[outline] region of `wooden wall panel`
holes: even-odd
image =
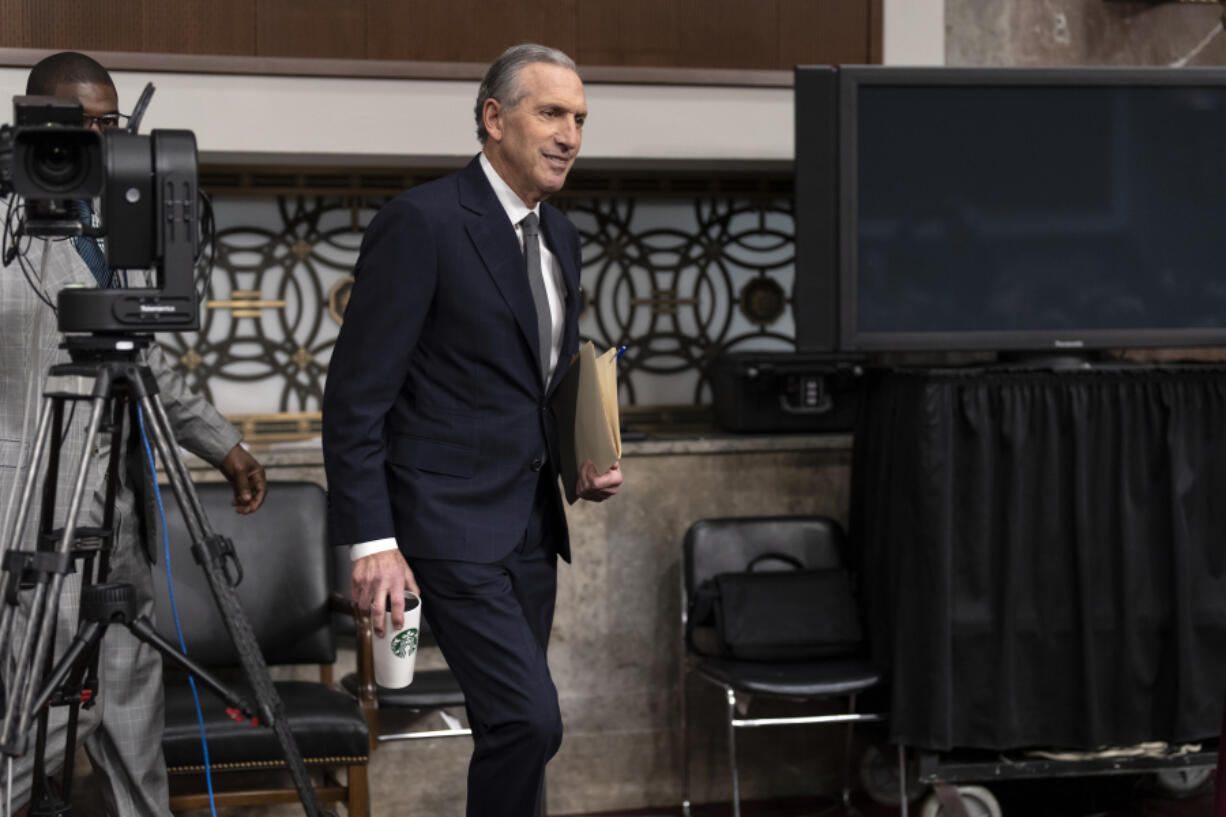
[[[573,57],[581,65],[652,66],[669,65],[674,58],[679,35],[679,16],[677,7],[673,2],[662,3],[657,0],[583,0],[578,9],[578,43]]]
[[[748,3],[743,0],[675,0],[681,8],[681,23],[673,65],[681,67],[708,67],[715,65],[725,68],[744,69],[768,69],[776,67],[778,36],[778,0],[760,0]]]
[[[142,0],[97,0],[88,3],[71,0],[22,0],[23,16],[21,30],[12,32],[23,40],[11,46],[52,50],[111,51],[143,51],[142,34]],[[9,45],[9,24],[2,27],[5,32],[5,45]]]
[[[143,47],[139,50],[155,53],[215,54],[224,55],[255,55],[255,0],[143,0]]]
[[[19,0],[0,0],[0,45],[12,47],[25,47],[26,33],[25,4]]]
[[[576,43],[575,25],[577,0],[536,0],[530,4],[522,0],[452,0],[447,4],[434,0],[368,0],[367,29],[367,56],[372,59],[469,62],[488,63],[510,45],[525,42],[537,42],[555,47],[573,55]]]
[[[779,0],[779,42],[778,63],[774,67],[788,70],[798,64],[831,63],[863,63],[869,61],[871,33],[870,5],[863,0]]]
[[[563,49],[582,65],[696,69],[787,70],[799,63],[880,62],[883,0],[449,0],[72,0],[0,0],[0,47],[179,54],[485,64],[509,45],[533,40]]]
[[[333,0],[256,0],[256,53],[261,56],[360,59],[367,57],[367,0],[348,0],[344,3]]]
[[[778,31],[777,0],[674,0],[664,3],[653,0],[583,0],[579,8],[579,40],[576,58],[581,65],[704,67],[759,69],[776,67]]]
[[[870,41],[868,59],[868,64],[882,64],[884,60],[884,39],[883,35],[884,23],[884,0],[868,0],[870,25]]]

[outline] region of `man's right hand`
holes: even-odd
[[[393,629],[400,629],[404,623],[404,590],[407,589],[420,596],[420,592],[412,572],[398,549],[379,552],[360,558],[352,563],[351,597],[361,610],[370,608],[375,635],[384,636],[385,615],[389,598]]]

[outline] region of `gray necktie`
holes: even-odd
[[[530,213],[520,222],[523,232],[525,258],[529,283],[536,311],[542,378],[548,386],[552,339],[552,321],[542,267],[538,223],[538,216],[534,213]]]

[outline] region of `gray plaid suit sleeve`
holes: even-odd
[[[202,396],[191,391],[182,377],[173,370],[162,349],[154,345],[147,351],[146,360],[157,382],[161,398],[171,424],[174,437],[178,443],[217,468],[232,448],[240,442],[241,434]]]

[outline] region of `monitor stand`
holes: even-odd
[[[1000,352],[997,356],[996,368],[1007,369],[1039,369],[1059,371],[1066,371],[1092,369],[1104,364],[1119,365],[1121,361],[1106,356],[1103,352],[1095,350],[1025,350],[1019,351]]]

